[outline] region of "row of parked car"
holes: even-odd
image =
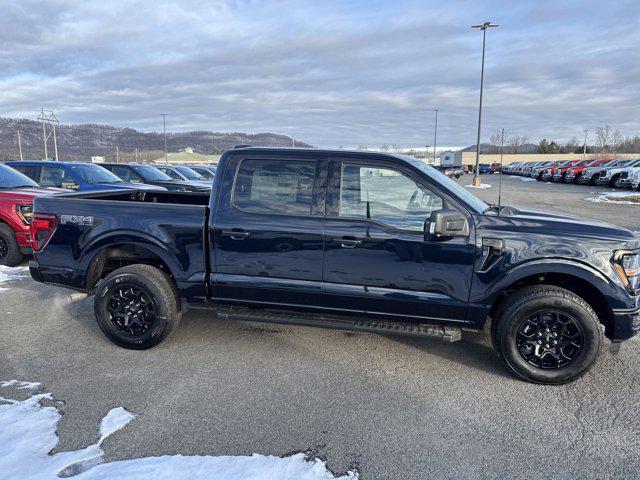
[[[615,187],[638,189],[640,185],[640,159],[590,159],[586,160],[575,160],[532,162],[517,162],[501,167],[501,174],[516,175],[534,178],[540,181],[546,181]]]
[[[15,266],[22,262],[24,255],[31,254],[31,238],[30,228],[33,210],[33,201],[35,197],[70,191],[127,190],[144,190],[190,192],[207,192],[211,190],[217,167],[216,165],[186,165],[102,163],[98,164],[78,162],[22,161],[14,161],[0,164],[0,265]]]

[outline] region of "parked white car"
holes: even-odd
[[[639,188],[640,186],[640,168],[638,168],[630,175],[631,179],[631,188],[635,190]]]

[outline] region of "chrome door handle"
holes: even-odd
[[[250,232],[249,232],[242,230],[224,230],[221,232],[221,236],[230,238],[233,240],[242,240],[250,236]]]
[[[354,248],[357,246],[362,244],[362,241],[354,238],[344,237],[346,238],[336,239],[337,242],[339,242],[342,248]]]

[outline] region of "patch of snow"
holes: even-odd
[[[19,389],[31,389],[31,390],[39,388],[42,385],[38,382],[27,382],[15,380],[10,380],[8,381],[4,381],[0,382],[0,386],[4,387],[8,387],[13,386]]]
[[[534,178],[528,177],[518,177],[521,181],[528,182],[536,182],[538,181]]]
[[[112,434],[127,425],[136,416],[121,407],[112,409],[103,419],[100,426],[100,441],[81,450],[48,454],[59,443],[55,428],[62,415],[54,406],[42,406],[41,399],[52,399],[51,393],[34,394],[25,400],[6,399],[7,404],[0,404],[0,477],[7,478],[41,480],[71,477],[79,480],[114,479],[194,480],[201,479],[234,480],[358,480],[357,472],[350,472],[340,477],[335,477],[320,459],[309,459],[301,453],[283,458],[256,454],[249,456],[195,456],[169,455],[103,463],[102,442]],[[6,381],[1,386],[16,385],[15,381]],[[26,385],[40,385],[35,382],[17,382]]]
[[[585,201],[596,203],[610,203],[621,204],[636,205],[640,206],[640,192],[635,192],[631,191],[627,192],[618,192],[614,191],[612,192],[592,192],[593,196],[585,198]]]
[[[473,185],[465,185],[466,188],[486,189],[491,188],[492,188],[492,185],[486,184],[481,184],[477,186]]]
[[[7,282],[18,280],[25,278],[29,276],[29,272],[28,267],[14,267],[0,266],[0,285],[1,285]],[[0,287],[0,292],[7,289]]]

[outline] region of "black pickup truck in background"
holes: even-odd
[[[640,238],[634,233],[614,226],[554,214],[486,204],[438,171],[410,157],[381,153],[292,149],[241,148],[226,152],[221,159],[211,194],[171,192],[121,192],[74,193],[35,198],[32,231],[35,260],[29,266],[34,279],[95,295],[95,313],[101,329],[117,345],[141,350],[158,344],[172,332],[190,303],[212,308],[213,318],[288,323],[459,340],[463,329],[482,330],[489,319],[495,349],[513,373],[530,382],[557,384],[569,382],[587,371],[598,355],[604,332],[615,347],[640,331]]]

